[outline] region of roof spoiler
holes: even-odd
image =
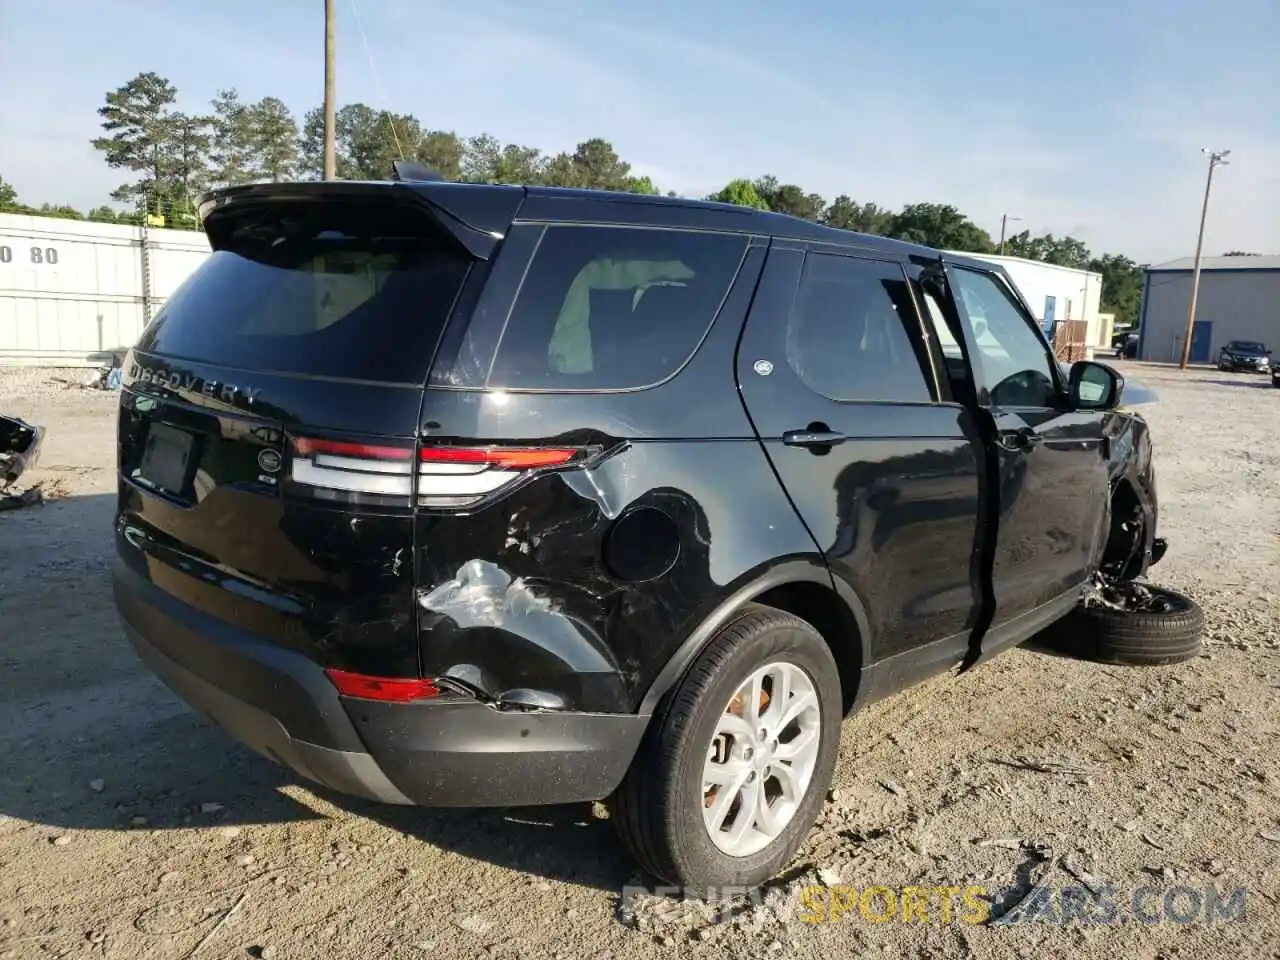
[[[341,180],[251,184],[217,189],[204,195],[198,205],[202,227],[215,250],[225,241],[225,231],[221,228],[227,213],[246,214],[254,207],[286,205],[331,200],[393,201],[413,206],[428,216],[469,255],[479,260],[490,260],[503,239],[523,199],[524,191],[519,187],[497,188],[447,182],[413,161],[396,161],[396,181],[351,181]],[[475,192],[481,188],[490,192],[485,198]]]

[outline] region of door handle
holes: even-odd
[[[842,443],[848,438],[844,433],[826,430],[788,430],[782,434],[782,439],[785,445],[810,447],[817,446],[829,446]]]
[[[1008,430],[1000,431],[997,442],[1005,449],[1012,451],[1027,451],[1041,444],[1044,438],[1030,428],[1025,427],[1014,430]]]

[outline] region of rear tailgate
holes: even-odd
[[[307,184],[228,191],[206,206],[206,226],[215,252],[165,305],[126,363],[120,413],[118,546],[122,560],[135,574],[201,613],[241,629],[256,639],[302,652],[325,666],[384,676],[417,676],[418,663],[413,573],[412,477],[422,392],[437,344],[469,283],[478,283],[485,269],[484,237],[422,199],[421,192],[405,185]]]

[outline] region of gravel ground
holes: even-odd
[[[1159,581],[1194,593],[1210,615],[1207,655],[1186,665],[1149,669],[1107,668],[1020,648],[959,679],[941,678],[874,706],[846,722],[836,784],[817,829],[777,887],[716,912],[676,899],[643,894],[597,808],[446,812],[379,807],[318,791],[241,749],[179,703],[137,663],[115,624],[106,577],[113,482],[113,394],[58,389],[44,372],[0,373],[0,408],[50,428],[38,480],[50,496],[45,505],[0,515],[0,948],[0,957],[208,958],[457,957],[880,957],[1280,957],[1280,471],[1280,394],[1260,378],[1125,364],[1125,371],[1161,393],[1146,414],[1152,423],[1169,554],[1155,572]],[[977,885],[1006,908],[1038,885],[1049,898],[1036,923],[972,923],[978,913],[958,896],[948,918],[935,898],[909,921],[874,922],[887,903],[877,894],[863,916],[856,897],[868,887],[964,887]],[[1086,886],[1117,908],[1111,922],[1053,922]],[[846,915],[821,923],[804,922],[826,900],[802,900],[807,884],[835,884]],[[1225,915],[1194,907],[1210,887],[1224,896]],[[1230,895],[1244,887],[1244,919],[1230,919]],[[1148,920],[1129,910],[1137,889]]]

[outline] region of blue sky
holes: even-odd
[[[1205,252],[1237,248],[1280,254],[1280,6],[1273,0],[1211,4],[1182,0],[917,0],[910,4],[831,0],[771,4],[709,0],[467,2],[438,0],[338,0],[338,97],[415,113],[426,125],[562,151],[593,135],[611,139],[623,157],[665,189],[701,196],[734,177],[770,173],[831,198],[839,193],[893,207],[924,200],[954,203],[995,235],[1002,212],[1022,218],[1010,228],[1075,234],[1097,249],[1153,262],[1193,253],[1205,167],[1200,146],[1232,149],[1231,164],[1216,173]],[[235,86],[246,99],[278,95],[300,115],[322,97],[322,3],[318,0],[83,0],[61,5],[0,0],[0,172],[27,201],[97,205],[125,176],[106,167],[90,146],[104,94],[141,70],[155,70],[176,84],[183,109],[203,109],[218,88]]]

